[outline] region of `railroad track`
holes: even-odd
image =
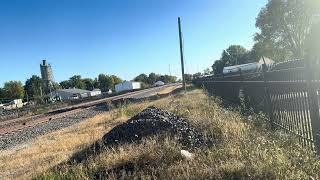
[[[175,85],[169,85],[158,87],[142,90],[111,97],[92,101],[70,106],[63,108],[58,109],[46,113],[28,117],[22,117],[15,119],[8,120],[1,122],[0,123],[0,136],[2,135],[14,133],[22,130],[28,128],[51,121],[69,116],[80,112],[84,110],[92,108],[100,104],[105,103],[108,101],[114,101],[124,99],[128,99],[138,95],[147,93],[157,91],[173,86],[177,86],[177,84],[173,84]]]

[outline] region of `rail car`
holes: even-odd
[[[265,63],[267,67],[267,71],[269,71],[273,68],[274,64],[274,61],[268,58],[262,58],[257,62],[244,64],[231,66],[225,67],[223,69],[223,76],[227,76],[240,74],[240,71],[242,74],[251,73],[261,72],[263,71],[263,67],[264,63]]]

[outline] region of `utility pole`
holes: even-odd
[[[179,33],[180,49],[181,64],[182,74],[183,87],[186,92],[185,76],[184,75],[184,65],[183,46],[182,37],[181,26],[181,22],[180,17],[178,17],[178,21]]]
[[[169,63],[169,74],[171,77],[171,65]]]

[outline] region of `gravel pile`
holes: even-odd
[[[77,123],[101,113],[105,111],[99,108],[90,108],[77,113],[63,118],[50,121],[49,122],[44,124],[40,124],[30,128],[23,129],[22,131],[13,133],[13,134],[0,135],[0,150],[10,149],[11,148],[16,146],[27,142],[41,135],[64,128]]]
[[[186,148],[190,149],[203,146],[207,144],[202,134],[200,133],[193,127],[184,119],[177,116],[167,111],[154,107],[149,107],[126,122],[122,124],[117,126],[103,136],[103,143],[107,146],[125,143],[140,142],[143,138],[147,137],[151,137],[155,135],[162,134],[167,134],[171,136],[177,137],[180,143]]]

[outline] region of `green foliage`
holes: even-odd
[[[69,80],[65,80],[65,81],[60,82],[60,86],[64,89],[67,89],[71,87],[70,81]]]
[[[173,83],[177,81],[177,77],[175,76],[165,75],[161,75],[163,76],[160,76],[158,80],[163,82],[166,83]]]
[[[280,58],[276,56],[278,50],[284,52],[290,51],[294,59],[295,58],[303,58],[305,53],[305,47],[306,39],[313,24],[319,19],[320,5],[319,0],[269,0],[267,4],[260,12],[257,18],[256,27],[260,29],[261,32],[255,35],[255,40],[259,43],[263,43],[258,46],[262,47],[266,47],[267,53],[272,56],[274,56],[270,58]],[[281,59],[278,61],[285,60],[287,59]],[[290,56],[285,58],[291,58]]]
[[[25,90],[29,98],[33,98],[32,99],[40,97],[42,92],[44,88],[43,86],[44,84],[42,80],[39,76],[33,75],[29,80],[28,78],[26,82],[25,83]]]
[[[98,81],[98,86],[101,90],[103,92],[107,92],[109,89],[114,90],[115,87],[114,86],[119,83],[122,82],[122,79],[114,75],[111,75],[99,74],[97,81]]]
[[[94,84],[94,80],[89,78],[84,78],[86,79],[82,79],[83,83],[85,84],[85,88],[86,90],[90,90],[90,91],[94,89],[95,88]]]
[[[134,78],[134,81],[141,82],[147,84],[149,84],[149,80],[147,75],[145,74],[141,74]]]
[[[154,73],[150,73],[148,77],[149,83],[150,84],[154,84],[159,78],[161,76]]]
[[[113,78],[108,75],[103,74],[99,74],[98,79],[99,84],[99,88],[100,88],[102,92],[106,92],[110,89],[113,89],[114,83]]]
[[[256,61],[260,60],[261,57],[267,57],[277,62],[280,62],[288,60],[293,56],[291,52],[288,50],[284,48],[278,47],[276,47],[272,41],[266,39],[255,43],[250,53],[250,57],[251,59]]]
[[[5,93],[3,88],[0,88],[0,102],[1,104],[1,99],[4,99],[5,97]]]
[[[9,99],[22,99],[24,96],[24,89],[22,83],[19,81],[9,81],[4,84],[4,89],[3,87],[4,91],[5,97]]]
[[[117,76],[113,75],[111,75],[111,77],[113,80],[114,84],[119,84],[119,83],[123,82],[123,80]]]
[[[80,75],[76,75],[67,80],[60,82],[60,86],[64,89],[76,87],[75,88],[90,90],[92,90],[96,88],[100,88],[103,92],[107,92],[110,89],[114,90],[114,85],[119,83],[122,82],[122,79],[114,75],[111,75],[99,74],[98,78],[95,78],[94,80],[90,78],[86,78],[82,79]]]
[[[194,74],[193,75],[193,79],[195,79],[199,78],[202,74],[199,72]]]
[[[61,89],[62,88],[59,83],[54,82],[53,81],[52,86],[54,90]]]
[[[184,77],[185,77],[185,81],[188,83],[191,83],[193,79],[193,75],[191,74],[185,74]]]
[[[176,82],[177,78],[178,77],[167,75],[161,75],[153,73],[150,73],[148,77],[146,74],[141,74],[134,78],[133,80],[138,82],[142,82],[145,86],[149,86],[154,84],[155,82],[160,81],[161,81],[165,83],[172,83]]]
[[[85,89],[86,87],[86,85],[83,80],[82,80],[80,75],[75,75],[69,79],[71,87],[72,87],[80,89]]]
[[[248,50],[243,47],[239,45],[231,45],[225,50],[223,50],[221,57],[218,61],[217,59],[212,66],[212,69],[214,74],[218,74],[222,73],[224,67],[227,66],[231,66],[235,65],[249,63],[254,61],[250,59],[250,53]]]
[[[204,68],[204,73],[202,74],[206,75],[210,75],[212,72],[211,73],[210,68],[206,68],[205,70]]]
[[[94,81],[94,86],[95,88],[99,88],[100,87],[99,84],[98,78],[95,78]]]

